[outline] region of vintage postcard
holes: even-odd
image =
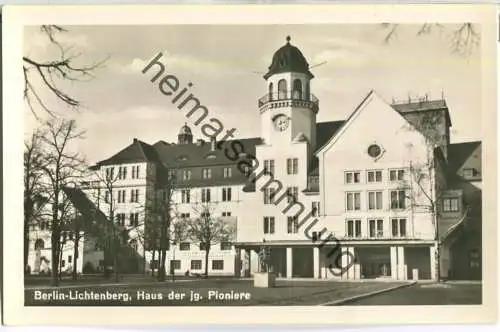
[[[496,315],[497,214],[496,209],[496,11],[494,6],[341,6],[5,7],[3,12],[4,110],[4,244],[4,275],[5,324],[32,324],[297,324],[384,324],[493,322]]]

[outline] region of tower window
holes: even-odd
[[[293,91],[292,98],[295,99],[302,99],[302,83],[300,79],[295,79],[293,83]]]
[[[268,91],[269,97],[269,101],[272,101],[273,99],[273,85],[272,81],[269,85]]]
[[[287,97],[287,86],[286,80],[282,79],[278,82],[278,99],[286,99]]]

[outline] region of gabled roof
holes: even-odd
[[[481,141],[474,141],[472,142],[456,143],[448,145],[447,153],[448,157],[447,170],[448,180],[452,183],[468,180],[473,181],[481,180],[482,171],[481,148]],[[465,178],[463,173],[459,171],[463,168],[467,168],[474,169],[477,173],[472,175],[472,177]]]
[[[134,138],[133,142],[128,146],[117,153],[111,157],[96,164],[99,165],[97,166],[139,162],[147,162],[158,161],[158,155],[156,151],[153,147],[146,143]]]

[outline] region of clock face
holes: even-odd
[[[284,115],[278,115],[274,120],[274,125],[277,131],[285,131],[287,128],[289,124],[289,122],[288,118]]]

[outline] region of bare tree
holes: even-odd
[[[75,109],[81,106],[81,101],[67,92],[62,86],[64,81],[81,81],[93,78],[93,72],[104,64],[106,59],[95,63],[83,65],[79,64],[81,53],[74,51],[72,46],[63,45],[60,41],[59,35],[68,32],[65,28],[55,25],[42,25],[40,28],[41,33],[47,37],[48,47],[55,47],[58,52],[58,56],[50,60],[41,60],[28,56],[23,56],[23,68],[25,85],[24,90],[24,99],[35,117],[38,118],[37,109],[39,107],[44,111],[53,116],[56,115],[41,94],[46,91],[65,105]]]
[[[208,277],[208,260],[211,247],[213,245],[224,242],[230,242],[235,233],[234,225],[221,218],[214,215],[215,206],[208,202],[194,203],[192,209],[196,215],[194,218],[190,218],[187,222],[187,226],[188,236],[194,241],[199,242],[205,252],[205,277]]]
[[[58,120],[54,119],[44,124],[44,135],[40,137],[43,145],[44,163],[42,167],[44,175],[47,180],[45,191],[46,189],[50,196],[51,216],[51,224],[50,222],[52,257],[51,261],[52,267],[52,286],[58,286],[59,256],[60,258],[61,234],[64,226],[60,206],[64,202],[63,193],[63,187],[79,178],[83,169],[84,161],[83,157],[77,152],[71,152],[71,144],[78,140],[82,139],[84,133],[78,129],[74,120]]]
[[[448,39],[450,49],[453,54],[455,54],[466,57],[470,56],[475,49],[480,45],[480,34],[477,27],[472,23],[466,22],[455,25],[452,29],[444,26],[444,25],[437,23],[426,23],[418,27],[415,31],[415,36],[421,36],[428,35],[437,31],[437,32],[445,34]],[[384,36],[384,42],[388,43],[396,39],[400,28],[400,24],[383,23],[381,26],[386,32]]]
[[[31,139],[25,141],[24,152],[24,229],[23,233],[24,247],[24,266],[27,267],[28,263],[28,259],[30,236],[30,227],[36,225],[36,222],[39,218],[45,204],[46,198],[43,197],[44,192],[43,187],[43,171],[42,167],[44,163],[44,159],[41,140],[41,134],[39,131],[35,131],[30,138]]]

